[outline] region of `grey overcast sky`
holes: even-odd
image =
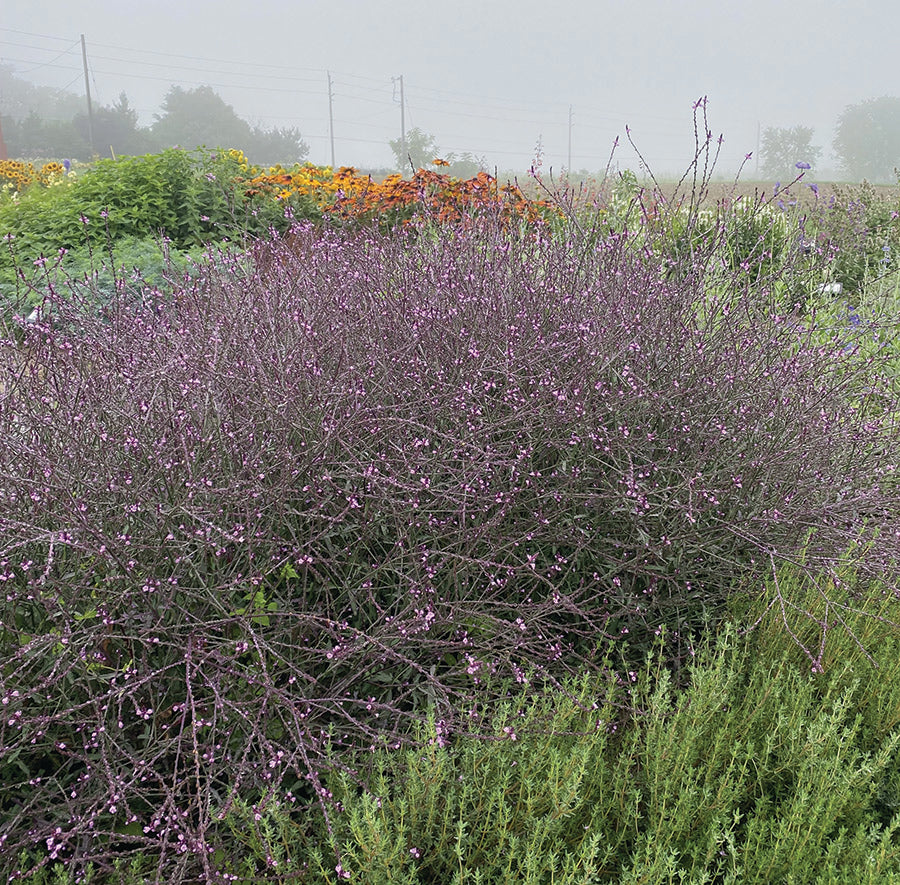
[[[329,161],[327,71],[332,72],[336,163],[361,166],[390,165],[392,156],[386,142],[400,133],[399,75],[403,75],[407,125],[433,134],[442,153],[469,151],[503,170],[528,169],[540,138],[546,168],[567,165],[571,107],[572,169],[603,170],[614,139],[627,126],[652,168],[661,175],[684,169],[693,154],[692,103],[707,95],[710,129],[725,136],[720,170],[735,170],[747,152],[756,152],[758,126],[815,126],[814,144],[825,147],[822,167],[828,167],[835,120],[847,105],[883,95],[900,95],[899,0],[746,0],[464,0],[424,2],[397,0],[249,0],[154,0],[144,4],[129,0],[3,0],[0,18],[0,59],[27,80],[83,93],[79,35],[85,34],[94,102],[110,105],[123,90],[148,124],[170,85],[210,85],[242,116],[265,127],[298,127],[315,162]],[[616,154],[618,165],[635,167],[634,154],[625,147]]]

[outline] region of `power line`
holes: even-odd
[[[226,59],[204,56],[182,54],[102,43],[91,43],[95,47],[125,52],[132,56],[136,53],[161,57],[167,59],[185,59],[190,61],[209,62],[229,65],[239,68],[264,68],[276,71],[299,71],[320,74],[326,73],[323,69],[302,66],[242,61],[232,58]],[[7,28],[0,26],[0,32],[14,33],[54,40],[67,41],[69,38],[23,31]],[[387,78],[332,70],[332,74],[375,82],[382,82]],[[132,57],[127,59],[108,59],[148,65],[155,64],[151,62],[142,62]],[[25,48],[40,48],[25,46],[19,43],[13,44],[9,40],[5,42]],[[221,73],[239,73],[243,76],[248,76],[245,72],[225,71]],[[264,73],[252,76],[265,76]]]
[[[421,105],[407,103],[407,108],[414,108],[425,113],[436,110],[443,116],[466,117],[464,118],[490,120],[496,122],[500,122],[519,123],[525,125],[546,125],[548,122],[547,117],[535,118],[527,120],[520,118],[499,118],[495,115],[466,113],[459,111],[449,111],[442,109],[432,109],[420,106]]]
[[[67,42],[71,41],[71,37],[64,37],[37,33],[8,28],[0,26],[0,31],[4,32],[20,34],[27,36],[38,37],[45,39],[55,40],[63,42]]]
[[[338,80],[334,80],[337,85],[343,85],[349,89],[354,89],[380,93],[383,94],[387,92],[387,85],[386,83],[381,86],[377,87],[360,86],[355,84],[344,83],[342,84]]]
[[[235,76],[259,78],[271,78],[272,74],[237,72],[232,70],[208,69],[177,65],[174,70],[197,72],[207,74],[222,74]],[[111,56],[92,54],[92,58],[104,61],[139,65],[144,67],[163,68],[172,71],[173,65],[166,63],[124,59]],[[288,80],[307,83],[319,82],[317,78],[307,77],[290,77],[279,75],[279,80]]]
[[[526,125],[544,125],[547,117],[533,118],[527,116],[538,108],[548,108],[562,114],[566,106],[561,103],[536,101],[524,105],[519,98],[488,96],[416,85],[408,91],[421,96],[413,103],[407,102],[407,108],[427,112],[439,109],[442,115],[478,119],[497,120],[497,112],[502,112],[504,121]],[[224,64],[237,68],[252,68],[283,72],[301,72],[327,75],[327,71],[315,68],[240,61],[195,55],[188,55],[99,43],[94,46],[169,59],[185,59],[191,61]],[[206,79],[160,77],[145,73],[134,73],[122,70],[96,69],[98,74],[181,84],[203,84],[219,88],[313,95],[320,95],[319,91],[299,90],[265,86],[255,87],[242,83],[210,82]],[[388,79],[346,72],[332,71],[333,83],[348,89],[386,95]],[[266,78],[266,73],[252,73],[178,65],[176,69],[203,74],[235,74],[243,77]],[[140,66],[172,69],[172,64],[100,55],[91,57],[104,61],[136,64]],[[601,119],[624,123],[636,116],[612,115],[600,109],[584,106],[584,110],[597,112]],[[371,99],[360,95],[335,92],[334,98],[350,98],[356,101],[373,101],[387,105],[391,103],[389,99]],[[56,36],[19,31],[0,27],[0,31],[23,34],[53,40],[65,40]],[[468,106],[474,105],[483,113],[461,110],[452,112],[446,108],[447,103]],[[300,83],[314,83],[320,80],[309,77],[279,75],[280,80],[290,79]],[[638,119],[671,122],[683,122],[680,118],[638,115]],[[342,83],[340,79],[345,77],[380,85],[367,86],[357,83]],[[54,65],[52,61],[40,64],[74,70],[70,66]],[[33,60],[9,59],[31,65]],[[58,58],[72,50],[69,46]],[[500,103],[491,106],[486,101]],[[436,109],[431,102],[440,103]]]
[[[321,96],[322,92],[318,91],[262,86],[253,86],[242,83],[231,83],[211,82],[207,80],[198,80],[136,74],[120,71],[114,71],[102,69],[96,69],[96,73],[111,76],[170,83],[184,85],[207,86],[232,90],[237,89],[254,92],[312,95]]]
[[[417,85],[410,88],[414,91],[430,92],[442,96],[460,96],[470,99],[475,99],[479,104],[483,105],[485,101],[494,101],[502,103],[514,102],[521,103],[521,100],[517,98],[501,97],[446,90],[424,86]],[[550,107],[557,107],[562,103],[554,102],[550,102],[538,100],[533,102],[529,100],[528,106],[543,105]],[[442,101],[453,101],[453,99],[442,99]]]
[[[79,70],[78,66],[74,65],[63,65],[52,62],[46,62],[42,63],[38,63],[35,68],[30,69],[33,70],[38,68],[36,67],[51,67],[66,70]],[[34,59],[22,59],[4,56],[2,61],[24,64],[35,64]],[[15,72],[18,73],[28,73],[28,71],[23,72]]]
[[[389,93],[391,78],[291,65],[252,62],[135,48],[93,42],[90,68],[94,92],[100,96],[98,77],[154,82],[268,94],[317,97],[324,106],[315,115],[304,111],[304,116],[263,116],[267,120],[326,121],[325,105],[338,113],[327,136],[305,134],[304,138],[385,146],[388,132],[396,131],[395,115],[396,97]],[[468,93],[414,84],[406,87],[401,109],[401,130],[416,122],[425,127],[424,119],[487,121],[501,125],[557,129],[565,126],[567,103]],[[68,38],[0,27],[0,33],[30,37],[29,42],[2,40],[0,44],[42,54],[56,53],[46,61],[14,57],[12,63],[34,65],[21,74],[48,67],[75,74],[66,88],[78,79],[78,68],[63,61],[78,46]],[[579,104],[578,133],[593,132],[611,135],[611,129],[632,120],[638,123],[684,123],[684,119],[647,114],[620,116],[603,109]],[[488,146],[465,152],[523,156],[529,152],[517,141],[490,138]],[[338,125],[343,130],[365,128],[386,133],[380,140],[339,134],[333,126]],[[674,135],[656,127],[642,131],[644,135]],[[569,145],[569,164],[588,157],[573,151]],[[67,44],[65,48],[36,45],[35,40]],[[450,136],[451,142],[470,142],[471,135]],[[325,81],[328,88],[304,88]],[[570,139],[574,120],[569,109]],[[267,85],[269,79],[277,79],[279,85]],[[358,105],[369,105],[373,110],[364,110]],[[504,149],[519,144],[518,150]],[[105,54],[93,54],[99,47]]]
[[[49,48],[27,44],[23,44],[19,42],[15,41],[0,40],[0,45],[7,45],[25,49],[32,49],[43,52],[53,52],[58,51],[54,48]],[[68,53],[73,49],[78,46],[78,41],[74,41],[71,45],[64,50],[60,51],[58,57]]]

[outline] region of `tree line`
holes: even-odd
[[[8,66],[0,66],[0,121],[8,153],[10,157],[66,158],[88,160],[95,155],[138,155],[156,152],[175,145],[186,148],[225,146],[242,149],[254,162],[266,165],[278,163],[291,164],[304,160],[310,151],[296,128],[263,129],[244,120],[209,85],[187,90],[173,85],[162,100],[161,111],[150,126],[140,126],[138,115],[124,92],[110,106],[95,106],[89,119],[83,99],[61,90],[39,87],[16,78]]]
[[[310,149],[296,128],[263,129],[244,120],[209,86],[187,89],[171,86],[152,125],[142,126],[124,91],[112,105],[95,107],[90,122],[82,98],[64,90],[36,86],[15,76],[11,66],[0,65],[0,125],[10,157],[90,159],[95,153],[102,156],[152,153],[176,145],[186,148],[224,146],[242,149],[255,163],[288,165],[305,160]],[[831,146],[842,174],[849,180],[895,183],[900,162],[900,97],[883,96],[848,106],[838,118]],[[790,127],[767,127],[761,134],[759,157],[762,176],[785,181],[795,177],[800,169],[816,168],[824,149],[813,143],[814,128],[801,125]],[[485,159],[468,154],[442,156],[432,135],[412,128],[403,139],[389,141],[398,171],[425,167],[438,157],[448,162],[453,176],[470,177],[485,167]]]
[[[893,183],[897,181],[900,164],[900,98],[886,96],[867,100],[848,106],[838,118],[832,143],[832,150],[840,169],[847,179],[857,181],[866,179],[874,183]],[[784,180],[795,177],[799,170],[816,167],[823,153],[822,147],[812,144],[814,131],[812,127],[798,125],[793,127],[768,127],[763,131],[760,146],[760,172],[767,177]]]

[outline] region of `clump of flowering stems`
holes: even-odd
[[[519,235],[487,216],[462,227],[318,232],[303,227],[244,258],[224,253],[169,297],[147,290],[141,303],[125,293],[98,310],[82,308],[78,294],[48,299],[40,319],[2,341],[0,395],[0,856],[9,875],[22,850],[40,847],[36,865],[65,861],[73,871],[142,850],[156,859],[161,876],[211,878],[230,844],[221,819],[235,798],[262,809],[273,796],[330,811],[319,773],[338,759],[328,747],[399,745],[430,710],[449,734],[467,727],[453,711],[490,704],[508,682],[550,685],[628,642],[640,657],[665,624],[670,659],[677,664],[695,632],[735,593],[755,590],[777,562],[796,561],[814,577],[849,563],[857,573],[895,581],[899,552],[893,472],[898,450],[890,393],[873,360],[859,366],[841,344],[822,346],[813,317],[791,322],[741,273],[707,286],[708,254],[668,274],[653,249],[634,248],[628,230],[593,239]]]
[[[40,169],[35,169],[33,164],[18,160],[1,160],[0,165],[0,187],[8,186],[14,191],[20,191],[33,183],[37,183],[46,186],[63,175],[66,171],[66,167],[61,163],[54,161],[43,164]]]
[[[286,202],[299,197],[311,200],[325,218],[346,223],[351,221],[408,223],[416,216],[425,213],[438,223],[462,223],[475,214],[484,213],[503,216],[508,222],[533,224],[544,217],[558,214],[554,203],[526,198],[518,186],[511,183],[501,184],[493,177],[482,171],[469,179],[461,179],[430,169],[419,168],[406,180],[397,172],[378,182],[348,166],[335,170],[307,165],[291,170],[271,170],[244,181],[246,197],[254,197],[261,193]],[[448,165],[444,160],[434,160],[436,166]]]

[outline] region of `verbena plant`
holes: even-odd
[[[213,853],[208,881],[334,883],[477,883],[546,882],[573,883],[839,881],[887,883],[900,881],[900,684],[896,594],[882,585],[859,586],[848,572],[835,600],[857,609],[847,615],[847,631],[831,636],[824,673],[811,673],[803,653],[786,637],[783,622],[765,603],[786,592],[813,615],[829,618],[821,595],[798,568],[783,567],[738,623],[760,619],[757,630],[741,636],[733,625],[697,646],[689,688],[674,689],[661,644],[623,681],[614,676],[613,649],[607,671],[566,680],[564,687],[538,696],[511,685],[497,704],[475,701],[459,710],[466,727],[453,731],[433,716],[415,728],[413,746],[354,754],[339,750],[341,771],[324,776],[333,812],[328,825],[297,802],[297,796],[274,788],[254,803],[236,796],[223,816],[230,838]],[[155,860],[147,854],[86,881],[142,882],[155,871]],[[74,881],[61,864],[37,874],[37,883]],[[796,621],[802,632],[811,622]]]
[[[846,628],[844,588],[833,581],[841,569],[893,583],[897,559],[894,392],[874,353],[862,360],[842,339],[824,343],[814,315],[788,318],[772,294],[782,268],[752,253],[736,264],[722,253],[728,227],[702,228],[694,199],[686,219],[643,213],[641,229],[587,228],[576,217],[556,231],[516,229],[486,213],[452,229],[426,222],[390,234],[361,228],[322,232],[301,226],[245,255],[213,251],[195,278],[171,289],[48,291],[37,323],[13,322],[0,350],[0,547],[2,680],[0,850],[20,868],[111,871],[117,861],[143,853],[161,876],[210,878],[227,855],[236,810],[262,808],[275,797],[318,809],[327,832],[335,813],[328,777],[345,748],[402,746],[430,716],[446,735],[468,731],[466,710],[508,696],[507,683],[537,692],[569,686],[570,675],[608,667],[610,649],[628,643],[618,676],[628,681],[655,645],[678,681],[703,628],[719,621],[730,598],[754,590],[785,561],[805,571],[830,606],[824,619],[785,591],[774,610],[816,671],[824,667],[828,634]],[[819,632],[809,642],[792,621],[798,611]],[[689,248],[672,251],[673,236],[687,229]]]
[[[738,589],[752,590],[778,562],[796,561],[814,575],[842,563],[854,544],[856,572],[893,581],[898,558],[893,473],[897,435],[874,360],[859,365],[841,346],[823,347],[811,326],[789,321],[739,273],[730,285],[712,258],[698,251],[681,273],[667,274],[655,251],[633,247],[630,236],[527,238],[485,218],[464,227],[430,234],[295,230],[289,244],[258,245],[255,263],[226,252],[175,293],[113,298],[102,310],[84,310],[78,294],[47,300],[41,322],[19,329],[21,343],[4,342],[0,424],[2,628],[2,856],[46,845],[37,862],[109,868],[114,859],[143,850],[167,876],[209,875],[230,837],[223,814],[277,793],[332,814],[323,778],[338,747],[399,745],[428,714],[456,730],[462,703],[489,703],[501,679],[540,688],[602,663],[611,644],[627,639],[638,661],[664,629],[668,665],[678,667],[703,627]],[[821,646],[811,645],[812,663],[822,666]]]

